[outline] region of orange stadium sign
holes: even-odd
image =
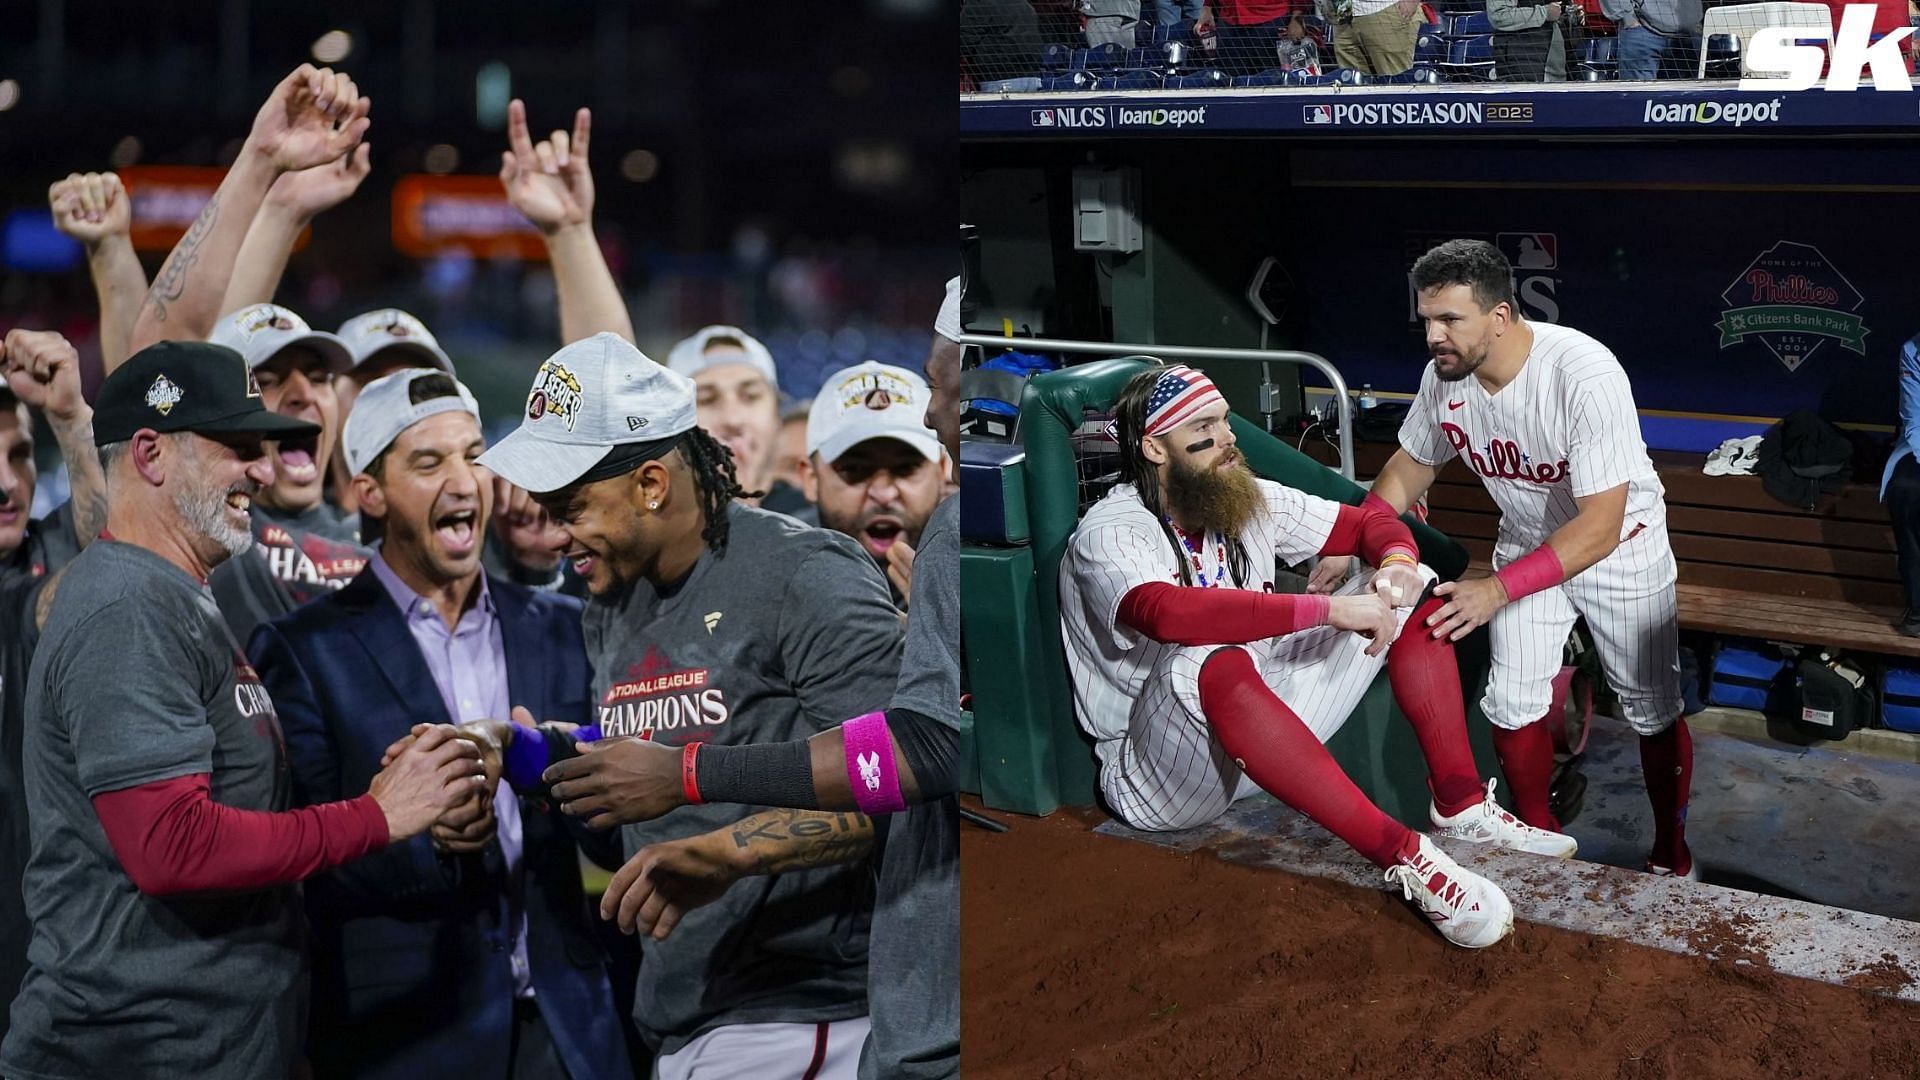
[[[227,170],[215,167],[150,165],[132,166],[117,171],[131,199],[130,239],[137,251],[170,251],[196,219],[224,178]],[[312,232],[309,227],[301,231],[294,244],[295,252],[304,248]]]
[[[392,236],[395,249],[410,257],[425,258],[460,250],[477,257],[507,257],[544,261],[547,257],[545,245],[537,229],[507,201],[499,179],[489,176],[450,176],[417,174],[403,177],[394,186],[392,201]]]

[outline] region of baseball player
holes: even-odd
[[[1640,738],[1643,772],[1655,813],[1655,836],[1647,867],[1653,873],[1699,877],[1683,836],[1693,758],[1680,691],[1674,560],[1667,534],[1663,491],[1645,448],[1627,376],[1607,347],[1575,329],[1523,320],[1515,302],[1511,267],[1500,251],[1485,242],[1455,240],[1431,250],[1413,266],[1431,361],[1400,435],[1401,446],[1377,478],[1372,491],[1398,514],[1429,490],[1441,465],[1457,455],[1479,476],[1501,511],[1492,577],[1439,585],[1445,604],[1423,620],[1431,638],[1454,640],[1491,621],[1492,667],[1482,706],[1494,726],[1495,745],[1522,820],[1541,828],[1558,829],[1547,800],[1554,750],[1543,718],[1551,707],[1551,684],[1576,615],[1585,617],[1609,681]]]
[[[602,333],[566,346],[540,366],[520,428],[483,454],[479,463],[540,499],[592,596],[583,621],[601,740],[577,742],[583,762],[562,762],[570,779],[615,778],[663,742],[694,760],[693,746],[795,741],[883,708],[893,699],[902,646],[902,629],[877,567],[852,539],[737,502],[740,491],[727,448],[696,424],[695,381],[653,362],[616,334]],[[872,845],[873,827],[865,815],[721,805],[685,805],[652,821],[625,825],[627,851],[709,833],[748,856],[763,842],[807,839],[766,876],[744,880],[682,919],[672,936],[645,946],[634,1016],[663,1080],[725,1076],[781,1076],[817,1066],[816,1077],[853,1078],[869,1028],[866,961],[872,873],[864,860],[846,865],[846,851]],[[575,738],[534,738],[516,728],[502,749],[507,778],[519,791],[539,782],[549,754],[573,755]],[[568,797],[562,808],[602,829],[620,820],[605,799]]]
[[[237,353],[201,342],[163,342],[137,353],[103,382],[93,418],[109,501],[107,530],[69,565],[29,670],[23,755],[32,845],[22,896],[32,927],[29,963],[0,1053],[0,1073],[11,1077],[130,1076],[289,1076],[298,1050],[303,942],[297,881],[429,829],[485,785],[478,754],[449,727],[432,728],[353,800],[289,810],[290,781],[274,703],[228,634],[206,590],[211,568],[252,544],[246,505],[271,474],[261,438],[312,432],[312,425],[265,410]]]
[[[1420,635],[1394,640],[1408,618],[1424,618],[1441,605],[1423,596],[1435,574],[1417,564],[1417,550],[1405,525],[1377,505],[1348,507],[1253,477],[1236,449],[1226,402],[1205,375],[1186,366],[1144,371],[1125,386],[1114,407],[1125,482],[1089,510],[1070,541],[1062,567],[1062,620],[1081,724],[1096,740],[1103,793],[1114,812],[1137,829],[1168,830],[1203,825],[1257,785],[1321,824],[1372,861],[1457,945],[1490,946],[1511,930],[1512,907],[1497,886],[1455,864],[1435,842],[1386,816],[1348,779],[1321,744],[1343,724],[1383,665],[1429,765],[1434,835],[1566,857],[1574,852],[1571,838],[1527,826],[1497,807],[1490,780],[1483,791],[1467,741],[1457,670],[1450,645]],[[1274,566],[1354,551],[1378,568],[1331,597],[1273,593]]]

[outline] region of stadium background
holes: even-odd
[[[287,5],[248,0],[40,2],[10,8],[0,62],[0,327],[58,328],[81,346],[89,388],[97,383],[96,305],[81,252],[50,228],[46,187],[69,172],[163,165],[219,166],[230,160],[268,88],[300,62],[328,58],[373,99],[372,174],[353,198],[316,220],[308,245],[294,255],[276,298],[324,330],[374,306],[400,306],[420,316],[449,350],[496,430],[515,415],[530,370],[559,344],[552,278],[543,262],[507,254],[512,238],[484,250],[413,257],[395,249],[393,190],[406,176],[482,176],[495,192],[508,97],[525,97],[536,139],[592,107],[597,232],[633,311],[642,349],[659,359],[679,336],[710,322],[737,323],[769,343],[789,397],[805,399],[831,369],[872,358],[920,367],[943,282],[954,272],[952,233],[956,164],[951,87],[926,75],[927,58],[954,54],[954,15],[938,0],[864,0],[832,5],[653,4],[598,0],[529,4],[489,0]],[[141,252],[151,276],[165,249]]]

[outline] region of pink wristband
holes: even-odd
[[[845,721],[842,726],[844,748],[849,784],[859,811],[870,815],[903,811],[907,808],[900,788],[890,732],[884,712],[874,712]]]
[[[1564,567],[1557,555],[1550,546],[1544,544],[1531,552],[1500,569],[1493,576],[1500,581],[1506,592],[1509,602],[1517,601],[1526,596],[1562,584],[1565,580]]]
[[[1322,594],[1299,594],[1294,597],[1295,630],[1327,625],[1330,618],[1331,596]]]

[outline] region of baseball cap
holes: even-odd
[[[250,306],[224,316],[216,325],[208,340],[212,343],[229,347],[242,355],[249,369],[258,368],[286,348],[297,345],[309,347],[325,357],[336,372],[345,372],[353,366],[353,358],[345,343],[333,334],[314,330],[298,315],[286,308],[270,303]]]
[[[463,411],[480,420],[477,402],[469,390],[445,372],[419,368],[398,370],[375,380],[362,389],[344,426],[342,442],[350,473],[359,474],[386,450],[400,434],[419,421],[442,412]],[[412,386],[418,379],[430,377],[451,380],[457,393],[427,398],[416,403],[412,399]]]
[[[359,315],[342,324],[337,334],[349,351],[353,368],[358,368],[377,352],[392,350],[413,353],[449,375],[455,374],[454,364],[430,330],[416,317],[400,309],[386,308]]]
[[[934,329],[936,334],[951,341],[956,341],[963,332],[960,313],[961,299],[961,279],[957,276],[947,281],[944,300],[935,320]]]
[[[535,376],[520,426],[479,458],[480,463],[516,486],[533,493],[553,492],[578,481],[603,461],[616,446],[633,446],[632,465],[670,450],[696,424],[695,387],[690,378],[657,364],[620,336],[605,332],[563,347],[542,364]]]
[[[777,391],[779,385],[773,358],[764,344],[735,326],[713,325],[705,327],[674,345],[668,354],[668,366],[674,372],[690,377],[709,367],[730,363],[747,363],[757,369]],[[726,345],[728,351],[708,355],[707,350],[716,339],[738,341],[741,352],[736,352]]]
[[[931,392],[924,380],[907,369],[870,361],[829,374],[813,401],[809,416],[806,439],[808,454],[819,453],[829,464],[850,448],[869,439],[887,437],[907,443],[929,460],[938,461],[941,450],[937,435],[923,423]]]
[[[162,432],[260,432],[271,437],[318,434],[320,426],[267,410],[250,366],[235,349],[206,342],[163,341],[141,350],[118,367],[102,382],[94,407],[94,439],[99,446],[126,441],[142,428]]]

